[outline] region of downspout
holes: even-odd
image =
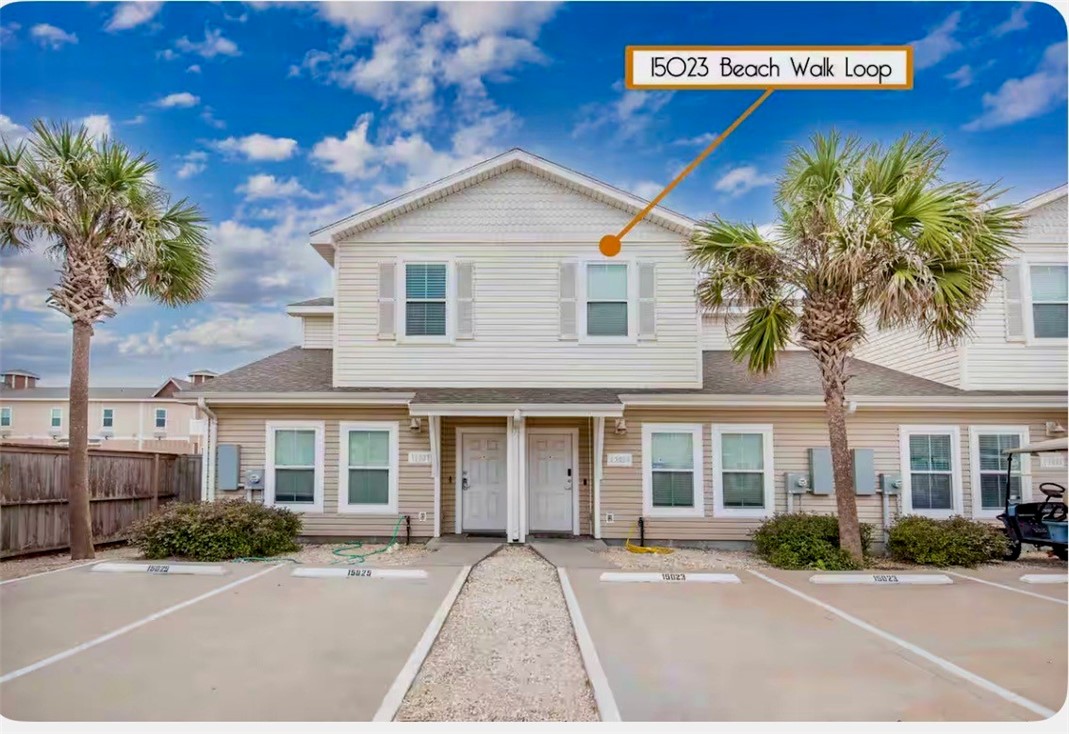
[[[215,497],[214,487],[215,473],[215,447],[217,416],[208,406],[204,397],[199,397],[198,406],[208,417],[208,421],[203,456],[201,501],[214,501]]]

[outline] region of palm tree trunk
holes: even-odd
[[[93,559],[94,553],[89,492],[88,421],[90,344],[92,333],[92,324],[74,320],[69,398],[69,502],[68,507],[71,560]]]
[[[824,352],[815,354],[820,364],[825,393],[825,400],[839,529],[840,546],[860,563],[863,559],[860,530],[856,503],[853,470],[846,425],[845,388],[845,355]]]

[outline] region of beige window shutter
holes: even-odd
[[[561,339],[577,339],[577,278],[578,264],[573,261],[564,261],[559,264],[559,327]]]
[[[380,262],[379,267],[378,302],[378,338],[383,339],[396,339],[396,264],[392,262]]]
[[[1025,332],[1021,277],[1021,266],[1015,263],[1008,264],[1003,268],[1006,341],[1024,341],[1026,337]]]
[[[656,339],[656,263],[638,263],[639,285],[639,307],[638,311],[639,339]]]
[[[474,338],[474,262],[458,262],[456,266],[457,288],[457,312],[456,339],[469,339]]]

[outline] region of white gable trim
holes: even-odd
[[[1018,210],[1023,213],[1029,213],[1039,208],[1065,197],[1069,194],[1069,184],[1064,184],[1060,186],[1026,200],[1017,205]]]
[[[585,175],[571,170],[520,149],[514,149],[360,212],[311,233],[311,244],[323,254],[332,250],[334,243],[358,232],[376,227],[392,219],[512,169],[521,168],[563,185],[611,206],[636,214],[646,206],[646,200]],[[689,235],[696,222],[688,217],[659,206],[651,211],[645,220],[679,234]]]

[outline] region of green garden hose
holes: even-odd
[[[368,557],[385,552],[395,545],[397,536],[401,523],[404,519],[404,515],[398,518],[389,542],[383,547],[379,549],[365,553],[354,552],[360,550],[363,546],[363,541],[354,541],[343,545],[333,550],[333,555],[340,557],[331,563],[334,564],[344,563],[349,564],[361,564],[365,562]]]

